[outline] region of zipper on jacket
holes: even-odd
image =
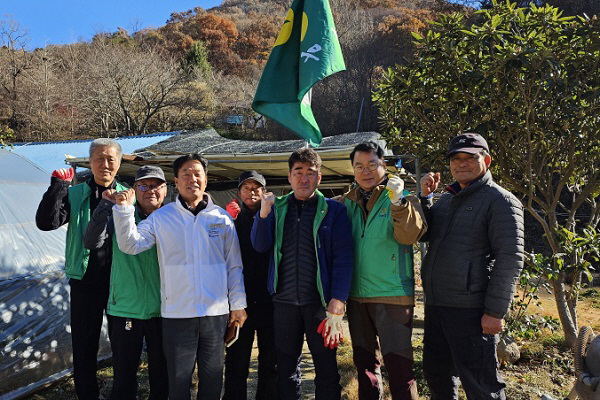
[[[300,287],[299,280],[300,280],[299,273],[299,269],[300,261],[299,257],[300,253],[299,249],[300,245],[299,246],[300,240],[299,241],[300,235],[301,215],[300,210],[296,206],[297,220],[297,228],[296,235],[297,241],[296,246],[296,253],[295,257],[296,261],[296,299],[296,304],[300,304],[300,290],[299,285]],[[303,208],[303,204],[299,206]]]

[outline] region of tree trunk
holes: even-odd
[[[574,345],[577,338],[577,327],[575,326],[575,322],[571,314],[571,310],[568,305],[564,285],[564,273],[561,272],[556,279],[551,281],[553,287],[554,295],[559,316],[565,338],[566,345],[570,347]]]

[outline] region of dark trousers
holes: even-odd
[[[224,336],[229,314],[224,315],[177,319],[163,318],[163,346],[167,363],[169,386],[169,400],[189,400],[194,366],[197,361],[198,368],[198,388],[197,399],[218,400],[221,394],[223,375],[224,353]]]
[[[484,310],[475,309],[431,306],[425,306],[425,324],[423,362],[424,374],[431,392],[431,400],[439,400],[458,399],[458,385],[459,377],[468,399],[505,399],[504,389],[505,385],[497,370],[496,348],[498,341],[498,335],[482,334],[481,320]]]
[[[276,388],[277,376],[274,341],[273,312],[273,304],[270,302],[258,304],[249,304],[247,310],[247,319],[240,331],[238,340],[226,350],[225,365],[225,390],[223,400],[247,400],[247,381],[254,338],[256,332],[258,343],[258,381],[256,395],[256,400],[276,400]]]
[[[153,318],[145,320],[112,316],[112,327],[111,344],[114,375],[114,381],[111,396],[112,400],[135,400],[137,392],[137,372],[145,339],[147,348],[150,391],[149,400],[168,399],[168,381],[166,363],[163,351],[162,340],[162,323],[161,318]]]
[[[381,399],[383,395],[382,377],[380,368],[381,362],[377,356],[377,350],[380,350],[388,373],[391,396],[393,400],[418,400],[416,381],[413,371],[413,353],[411,339],[412,334],[413,306],[407,306],[378,303],[365,303],[349,300],[347,304],[347,310],[353,349],[353,360],[358,372],[359,394],[359,400],[371,400]]]
[[[83,400],[98,400],[99,392],[96,375],[97,369],[97,356],[99,348],[99,342],[104,314],[108,301],[109,285],[89,285],[75,279],[70,279],[70,300],[71,333],[73,353],[73,363],[75,388],[78,399]],[[109,329],[109,337],[111,329],[111,319],[108,317]]]
[[[336,350],[325,347],[323,338],[317,331],[318,325],[326,316],[324,308],[321,304],[313,304],[298,306],[274,302],[274,314],[275,342],[278,376],[278,398],[284,400],[301,399],[301,375],[300,366],[304,334],[311,353],[315,370],[315,400],[338,400],[341,396],[340,376],[337,369]]]

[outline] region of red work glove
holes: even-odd
[[[233,219],[236,219],[238,215],[241,211],[241,209],[236,198],[233,199],[233,200],[228,203],[227,204],[225,210],[230,214]]]
[[[51,176],[60,179],[64,181],[71,182],[74,176],[74,169],[72,168],[62,168],[53,171]]]
[[[318,327],[317,332],[321,334],[324,339],[324,346],[332,349],[337,348],[339,343],[343,341],[343,328],[342,326],[343,314],[334,314],[327,311],[326,313],[327,317],[320,323]]]

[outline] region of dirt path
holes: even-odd
[[[314,383],[315,374],[311,356],[307,345],[305,341],[303,348],[301,369],[302,375],[302,385],[303,399],[310,400],[315,398],[314,394],[315,390]],[[423,326],[424,308],[422,291],[417,290],[417,303],[415,309],[415,313],[413,333],[413,341],[416,339],[422,339],[423,333]],[[254,398],[257,384],[258,352],[256,339],[253,346],[252,358],[250,366],[250,373],[248,381],[248,399]],[[345,318],[344,323],[344,338],[350,338],[347,321]]]

